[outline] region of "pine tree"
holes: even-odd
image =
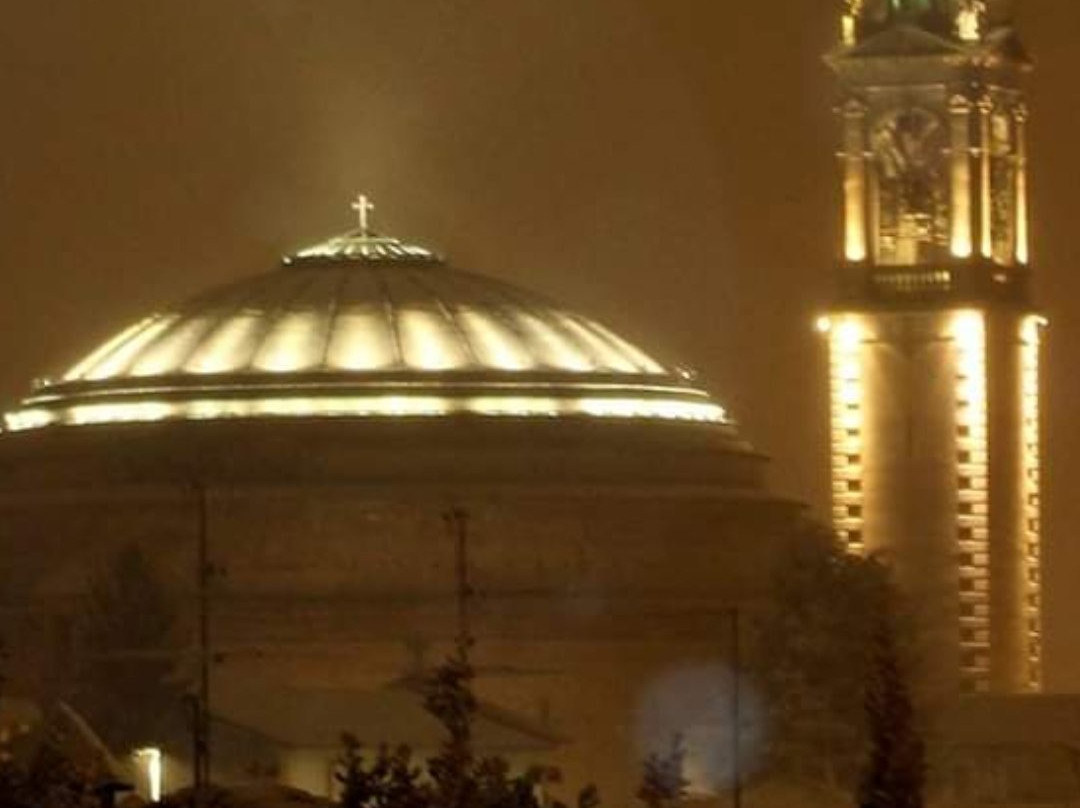
[[[812,529],[795,539],[773,586],[770,609],[758,620],[753,663],[766,695],[772,738],[770,752],[773,771],[783,779],[825,788],[838,795],[854,793],[862,779],[867,749],[873,744],[868,699],[882,687],[882,643],[886,643],[896,665],[895,678],[906,689],[914,636],[887,566],[874,557],[865,558],[846,553],[826,531]]]
[[[865,707],[869,744],[868,758],[858,789],[858,808],[922,808],[925,779],[925,748],[916,724],[914,707],[904,673],[904,666],[897,647],[895,623],[889,610],[885,609],[877,615],[870,676],[865,692]]]

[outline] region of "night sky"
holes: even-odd
[[[112,333],[151,309],[224,281],[273,268],[281,254],[353,226],[349,200],[361,190],[376,199],[375,229],[441,250],[457,265],[542,291],[606,323],[665,360],[695,368],[757,447],[773,457],[774,487],[824,513],[827,489],[825,356],[811,324],[828,300],[838,221],[833,83],[819,56],[835,42],[839,0],[58,0],[7,4],[0,29],[0,282],[0,401],[9,404],[27,391],[31,378],[59,372]],[[1080,4],[1063,0],[1020,0],[1021,29],[1039,67],[1031,82],[1034,244],[1040,298],[1051,319],[1046,380],[1049,686],[1080,689],[1080,546],[1072,531],[1080,522],[1080,429],[1072,420],[1080,394],[1079,211],[1080,67]]]

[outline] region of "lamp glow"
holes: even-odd
[[[134,757],[141,770],[147,784],[147,791],[151,802],[159,802],[163,794],[164,778],[164,755],[160,748],[148,747],[134,751]]]
[[[169,420],[219,420],[253,418],[423,418],[459,415],[498,417],[547,417],[577,416],[617,419],[652,419],[709,423],[729,423],[725,409],[703,397],[700,401],[674,397],[625,395],[566,397],[515,394],[463,397],[403,393],[399,395],[343,396],[337,395],[255,398],[202,398],[184,401],[143,401],[120,403],[81,404],[63,408],[33,407],[4,415],[4,428],[12,433],[58,425],[83,426],[134,423],[150,423]]]

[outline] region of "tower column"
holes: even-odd
[[[979,251],[981,256],[988,258],[993,257],[993,233],[991,119],[993,107],[991,99],[984,94],[977,103],[978,141],[975,152],[978,157],[978,197],[977,201],[978,213]]]
[[[1016,203],[1014,207],[1016,218],[1015,229],[1016,259],[1019,264],[1026,266],[1030,261],[1029,241],[1028,176],[1027,129],[1027,110],[1025,105],[1019,103],[1015,108],[1013,114],[1015,126],[1016,154]]]
[[[951,254],[956,258],[969,258],[973,252],[973,210],[971,190],[971,143],[970,122],[972,106],[968,98],[958,95],[953,97],[950,103],[951,155]]]
[[[1021,78],[1028,65],[1021,49],[1011,47],[1012,14],[990,0],[849,0],[844,42],[827,58],[840,79],[844,210],[837,297],[823,329],[831,334],[831,396],[834,526],[852,553],[883,553],[921,626],[919,641],[926,693],[1015,693],[1039,689],[1041,656],[1040,594],[1039,318],[1032,308],[1028,263],[1029,228],[1027,147]],[[915,29],[936,37],[920,44]]]
[[[844,150],[842,156],[844,163],[845,231],[845,259],[854,263],[865,261],[868,255],[867,234],[867,186],[865,117],[866,113],[865,105],[856,100],[850,100],[844,107]]]

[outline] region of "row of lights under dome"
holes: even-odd
[[[475,308],[462,307],[452,321],[440,313],[418,308],[398,311],[391,326],[381,306],[352,306],[338,313],[331,322],[320,311],[282,313],[266,331],[265,315],[254,312],[237,314],[220,321],[204,316],[183,320],[178,314],[156,315],[133,326],[78,363],[65,377],[65,381],[100,381],[123,376],[144,377],[181,373],[218,374],[250,370],[274,373],[287,373],[322,368],[347,372],[384,370],[399,367],[421,371],[442,371],[478,367],[512,372],[546,368],[581,373],[600,371],[656,375],[664,374],[663,366],[601,325],[566,314],[551,314],[551,320],[523,311],[512,314],[513,329],[503,320]]]
[[[17,432],[57,425],[81,426],[118,423],[146,423],[170,420],[220,420],[234,418],[438,417],[463,414],[496,417],[556,418],[570,416],[618,419],[653,419],[710,423],[730,423],[725,410],[712,402],[628,397],[589,397],[570,399],[535,397],[488,397],[458,398],[431,396],[376,396],[364,397],[325,396],[312,397],[217,400],[210,399],[179,402],[151,401],[73,405],[65,408],[30,407],[3,416],[7,431]]]

